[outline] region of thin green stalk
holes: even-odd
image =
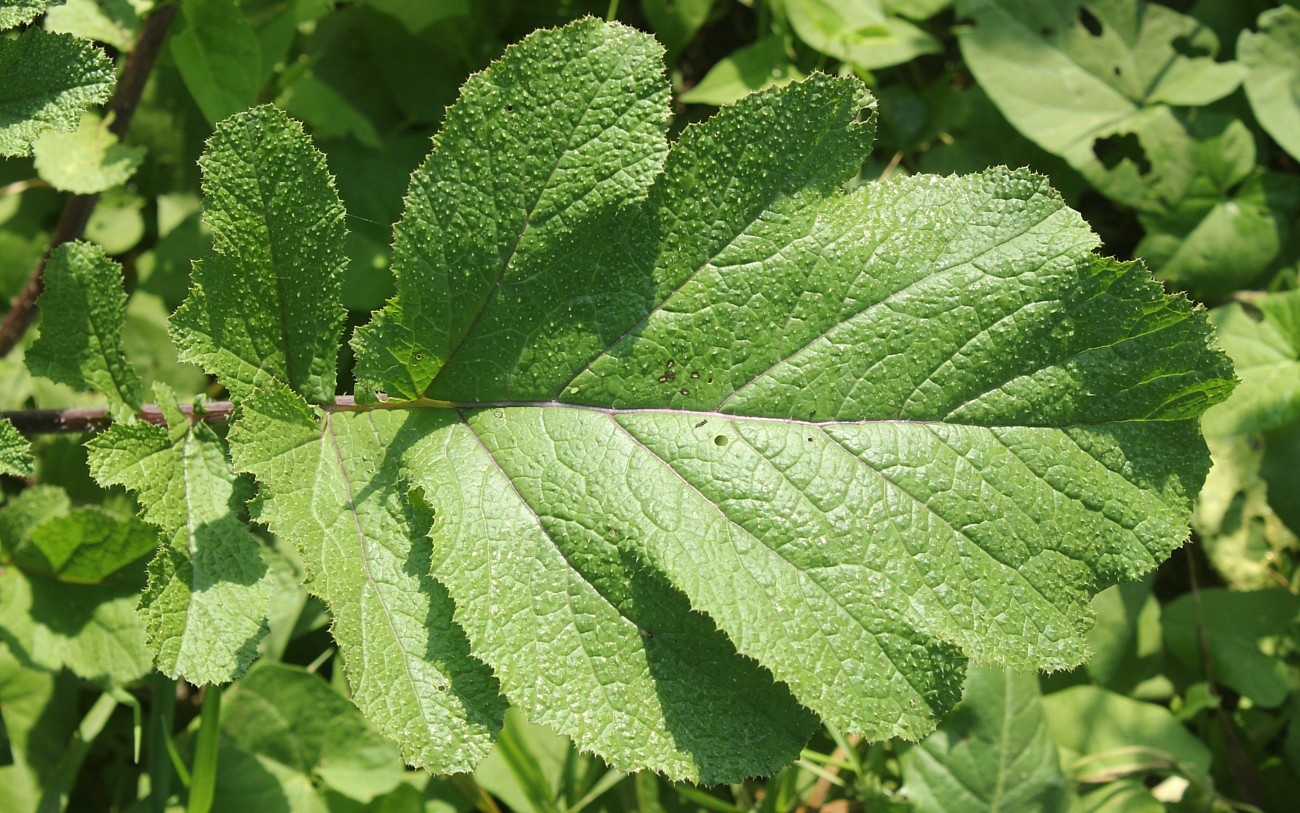
[[[118,704],[112,692],[103,692],[87,713],[74,733],[67,749],[55,769],[38,805],[37,813],[61,813],[66,809],[72,785],[92,744],[107,724]]]
[[[499,750],[509,769],[537,813],[559,813],[552,791],[534,755],[519,741],[510,727],[502,728],[497,742]]]
[[[619,0],[610,0],[606,17],[606,21],[614,21],[617,14],[619,4]]]
[[[210,813],[214,796],[218,757],[221,687],[216,685],[210,685],[205,688],[200,717],[200,726],[196,742],[189,797],[188,813]]]
[[[150,782],[150,806],[155,813],[165,813],[170,792],[173,774],[169,752],[169,742],[174,725],[174,717],[176,685],[175,681],[156,671],[151,678],[152,691],[147,737],[146,767]]]

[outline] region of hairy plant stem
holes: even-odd
[[[35,319],[37,301],[43,289],[43,273],[53,251],[63,244],[78,239],[83,233],[98,200],[98,194],[86,195],[74,194],[69,196],[48,246],[27,284],[0,322],[0,357],[8,355],[21,340]],[[177,12],[177,5],[166,5],[153,12],[143,23],[136,41],[128,56],[125,68],[108,106],[112,119],[108,126],[109,131],[120,139],[125,136],[171,22]]]

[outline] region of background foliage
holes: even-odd
[[[606,13],[656,34],[666,47],[674,97],[673,133],[752,91],[818,72],[858,74],[882,101],[878,147],[858,179],[1027,165],[1044,174],[1101,234],[1106,255],[1143,259],[1166,286],[1207,304],[1243,384],[1203,419],[1215,462],[1193,517],[1194,541],[1143,582],[1111,588],[1094,599],[1093,660],[1072,672],[1041,676],[973,669],[959,709],[921,743],[862,743],[827,728],[794,764],[767,780],[703,789],[642,774],[623,776],[512,712],[494,751],[472,776],[440,778],[404,769],[395,749],[346,702],[323,605],[300,589],[301,563],[268,536],[261,579],[272,618],[258,663],[215,702],[150,670],[146,624],[135,612],[158,531],[135,518],[134,483],[105,490],[89,477],[83,437],[47,434],[34,440],[35,472],[5,458],[0,514],[0,696],[9,764],[0,768],[0,810],[190,810],[210,792],[213,810],[711,809],[1124,810],[1288,809],[1300,784],[1300,677],[1297,652],[1300,411],[1300,171],[1300,4],[1244,0],[643,0],[517,0],[183,0],[124,139],[110,130],[115,112],[95,108],[42,133],[26,155],[27,134],[1,131],[0,213],[0,295],[18,296],[54,234],[68,194],[100,195],[77,251],[118,258],[126,270],[124,357],[99,374],[120,396],[114,409],[134,409],[155,384],[182,396],[218,395],[199,369],[178,362],[164,320],[185,298],[192,260],[212,254],[200,210],[199,156],[217,121],[266,101],[301,119],[325,155],[349,217],[342,291],[350,330],[392,295],[390,239],[408,181],[463,81],[532,29]],[[122,66],[150,11],[150,0],[25,0],[0,4],[9,64],[33,69],[51,32],[85,55],[75,86],[44,89],[59,104],[104,102],[106,61]],[[69,357],[34,330],[0,364],[0,410],[91,405],[94,399],[39,376]],[[214,478],[214,503],[237,498],[242,485]],[[190,441],[159,436],[139,439],[171,450]],[[172,534],[169,517],[145,518]]]

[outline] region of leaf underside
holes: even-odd
[[[588,20],[532,35],[467,83],[427,161],[415,172],[395,241],[396,297],[354,336],[360,404],[308,406],[330,398],[323,377],[287,379],[278,355],[266,366],[209,364],[242,403],[230,440],[235,465],[259,481],[258,518],[300,549],[312,591],[328,603],[355,702],[419,766],[468,771],[488,749],[507,701],[623,769],[648,768],[712,783],[769,772],[795,757],[818,718],[874,739],[923,736],[958,700],[968,661],[1056,670],[1082,661],[1092,593],[1152,568],[1185,538],[1187,512],[1209,464],[1195,418],[1232,389],[1229,363],[1209,345],[1207,320],[1183,298],[1165,296],[1143,269],[1096,256],[1097,238],[1037,175],[1000,168],[969,177],[908,176],[844,191],[871,149],[875,103],[858,81],[823,76],[752,96],[666,143],[667,89],[654,40],[620,26]],[[337,330],[320,298],[252,297],[218,341],[207,304],[195,297],[181,317],[192,346],[276,347],[286,323],[302,326],[291,344],[332,362]],[[293,243],[303,262],[242,268],[247,289],[308,290],[337,255],[336,237],[316,228]],[[249,161],[243,183],[333,213],[332,190]],[[273,139],[286,125],[264,116],[244,131]],[[295,141],[285,156],[311,154]]]

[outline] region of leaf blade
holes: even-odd
[[[27,354],[28,366],[32,372],[80,390],[93,389],[106,396],[116,420],[130,420],[143,404],[143,384],[125,355],[122,346],[122,329],[125,322],[126,296],[122,288],[122,268],[94,244],[78,241],[59,246],[52,255],[44,273],[45,288],[39,301],[45,328]]]
[[[200,161],[204,174],[205,218],[213,233],[215,254],[194,264],[192,292],[169,321],[183,360],[200,363],[240,398],[271,380],[282,380],[313,402],[332,401],[344,311],[338,299],[342,273],[347,261],[344,251],[344,210],[322,154],[312,145],[299,124],[274,107],[264,106],[233,116],[219,124]]]
[[[276,582],[263,549],[239,515],[248,490],[232,473],[225,445],[206,423],[192,423],[179,409],[172,394],[161,386],[155,388],[168,420],[169,429],[142,422],[115,425],[89,443],[91,473],[103,486],[122,485],[139,496],[143,518],[163,531],[163,542],[148,568],[149,579],[139,609],[158,669],[171,677],[185,679],[197,685],[228,682],[242,675],[257,656],[257,645],[269,630],[267,622]]]
[[[113,66],[106,56],[90,42],[63,34],[51,34],[38,29],[30,29],[13,38],[0,41],[0,156],[24,156],[30,154],[32,142],[45,130],[52,128],[67,132],[75,129],[85,106],[107,102],[115,81]]]

